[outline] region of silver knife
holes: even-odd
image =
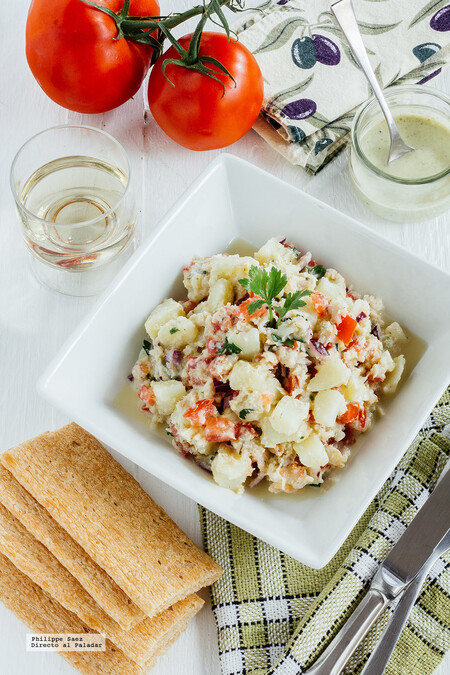
[[[450,470],[441,480],[431,495],[378,569],[372,581],[369,591],[338,634],[311,668],[306,671],[304,675],[338,675],[360,642],[384,608],[404,591],[410,583],[427,565],[429,560],[450,529]]]
[[[393,614],[383,634],[372,653],[363,670],[361,675],[383,675],[388,662],[419,593],[424,582],[431,568],[436,561],[446,550],[450,548],[450,530],[436,548],[429,562],[407,587],[401,596],[399,601],[393,612]]]

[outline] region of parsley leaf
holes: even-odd
[[[292,338],[283,338],[280,336],[272,332],[271,337],[275,342],[290,347],[294,347],[296,346],[296,342],[300,342],[304,343],[304,340],[300,338],[296,337]]]
[[[239,416],[241,419],[245,419],[248,414],[254,411],[252,410],[254,409],[243,409],[239,412]]]
[[[219,355],[228,354],[237,354],[241,353],[242,350],[235,344],[231,342],[228,342],[228,338],[226,337],[225,336],[225,341],[223,345],[217,350],[217,354]]]
[[[318,264],[311,268],[307,268],[307,272],[312,275],[316,277],[317,279],[321,279],[325,274],[326,272],[326,268],[322,265]]]
[[[278,294],[283,290],[287,283],[287,277],[277,267],[272,267],[268,273],[263,267],[251,266],[249,273],[249,279],[240,279],[239,283],[249,291],[260,297],[260,298],[248,306],[247,311],[249,315],[267,303],[269,311],[269,317],[270,323],[273,323],[273,301]]]
[[[287,277],[276,267],[272,267],[269,272],[259,267],[251,266],[248,279],[240,279],[239,282],[242,286],[260,298],[249,304],[246,312],[250,315],[265,304],[268,306],[269,314],[269,321],[270,325],[274,325],[274,310],[278,316],[274,327],[278,327],[282,319],[288,311],[302,307],[306,304],[301,298],[307,295],[311,295],[312,291],[306,290],[298,291],[294,293],[289,293],[284,300],[284,304],[274,308],[273,302],[285,287],[287,283]]]
[[[174,333],[179,332],[179,329],[175,327],[172,327],[169,332],[171,333],[169,334],[176,334]]]
[[[147,354],[148,356],[150,352],[151,348],[152,350],[152,346],[153,346],[151,341],[143,339],[143,345],[142,347]]]
[[[306,304],[302,298],[305,296],[311,295],[312,291],[307,290],[304,290],[293,293],[289,293],[286,297],[283,306],[277,307],[278,321],[277,319],[276,327],[278,327],[280,323],[282,318],[286,315],[288,311],[300,308]]]

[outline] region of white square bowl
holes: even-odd
[[[381,237],[354,220],[246,162],[224,154],[209,166],[131,259],[109,289],[40,379],[37,390],[48,400],[106,444],[184,494],[311,567],[320,568],[332,558],[409,445],[448,383],[450,368],[450,277]],[[357,450],[329,489],[302,491],[296,495],[272,495],[259,490],[239,496],[215,484],[207,473],[180,455],[164,440],[113,405],[138,354],[144,335],[143,323],[152,308],[166,297],[182,298],[181,271],[194,255],[205,256],[225,251],[232,240],[240,236],[258,248],[272,236],[286,237],[304,251],[310,249],[315,259],[338,270],[356,290],[381,296],[388,315],[425,342],[423,353],[410,358],[417,361],[396,396],[385,406],[386,414],[360,439]]]

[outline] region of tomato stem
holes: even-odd
[[[150,16],[146,17],[129,15],[130,0],[125,0],[121,10],[117,13],[102,5],[97,4],[91,0],[79,0],[86,4],[106,14],[114,20],[117,28],[116,40],[122,38],[151,46],[154,50],[152,64],[161,55],[165,39],[169,40],[179,53],[181,57],[179,65],[195,69],[219,81],[223,85],[220,79],[213,75],[216,71],[203,67],[202,63],[199,58],[199,48],[202,32],[207,20],[215,14],[229,38],[230,28],[221,7],[226,6],[234,12],[242,11],[244,7],[244,0],[211,0],[208,4],[203,0],[203,5],[197,5],[184,12],[171,14],[164,16]],[[184,50],[179,43],[169,32],[174,28],[197,15],[201,15],[201,19],[194,32],[188,51]],[[217,62],[213,64],[217,66],[228,76],[232,77],[225,67]]]

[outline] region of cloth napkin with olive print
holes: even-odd
[[[253,52],[260,66],[264,80],[263,110],[254,127],[265,140],[292,163],[315,174],[346,145],[353,117],[357,107],[371,95],[371,91],[329,9],[332,0],[267,0],[254,11],[242,13],[240,22],[234,28],[241,42]],[[366,49],[379,82],[384,87],[400,83],[425,83],[438,74],[450,59],[450,5],[448,0],[352,0]]]
[[[328,565],[319,570],[310,569],[200,506],[200,512],[204,547],[224,569],[223,577],[211,588],[212,603],[218,631],[220,661],[223,675],[299,675],[312,665],[362,600],[378,567],[430,494],[450,457],[450,387],[435,407],[419,434],[341,548]],[[430,675],[439,664],[450,644],[450,551],[435,563],[423,587],[386,669],[385,675]],[[343,671],[344,675],[359,675],[384,629],[393,607],[386,609],[361,643]],[[327,536],[325,530],[317,536]]]

